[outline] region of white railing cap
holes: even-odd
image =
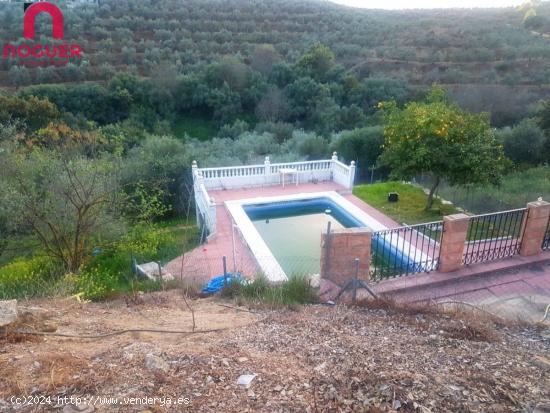
[[[244,165],[236,166],[216,167],[198,168],[199,171],[211,171],[232,170],[245,169],[260,168],[264,168],[265,164],[266,163],[262,164]],[[304,161],[291,162],[273,163],[269,164],[274,167],[284,165],[302,165],[317,164],[330,163],[332,159],[326,159],[322,160]],[[347,165],[341,164],[343,165],[347,167]]]

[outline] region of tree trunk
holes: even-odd
[[[433,184],[428,195],[426,210],[430,210],[432,208],[433,202],[433,198],[436,190],[440,183],[440,178],[437,176],[436,176]]]

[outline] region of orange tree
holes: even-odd
[[[432,207],[434,193],[443,179],[452,185],[481,184],[497,184],[508,162],[504,156],[502,147],[497,141],[491,128],[486,114],[473,114],[447,102],[443,89],[433,87],[424,101],[407,103],[403,108],[398,108],[394,102],[381,102],[378,107],[384,110],[385,119],[383,152],[379,160],[380,164],[391,167],[391,178],[408,180],[420,174],[431,175],[432,182],[427,201],[426,210]]]

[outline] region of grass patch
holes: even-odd
[[[153,291],[168,288],[170,284],[152,282],[148,280],[136,279],[132,271],[132,259],[136,259],[138,263],[157,261],[164,264],[198,245],[198,227],[183,224],[179,221],[174,221],[174,225],[168,226],[164,223],[135,227],[112,247],[93,259],[82,271],[82,272],[75,280],[78,291],[83,292],[84,298],[95,300],[101,300],[118,296],[122,294],[138,291]]]
[[[0,267],[0,300],[5,299],[26,299],[44,297],[67,294],[71,292],[71,286],[65,279],[59,265],[49,257],[39,256],[28,258],[20,257],[8,264]]]
[[[354,186],[353,194],[380,211],[400,224],[406,224],[408,225],[439,220],[445,215],[456,213],[457,211],[455,207],[451,205],[443,205],[439,199],[434,199],[433,207],[429,210],[425,210],[427,200],[427,196],[421,188],[410,184],[406,184],[398,182],[387,182],[367,185]],[[387,198],[389,192],[397,192],[399,195],[399,201],[394,203],[390,203]]]
[[[233,299],[237,301],[240,305],[244,303],[255,306],[284,307],[290,307],[315,302],[315,295],[313,289],[310,285],[308,279],[302,276],[291,276],[288,281],[278,284],[271,284],[264,276],[260,276],[248,283],[231,282],[221,293],[222,297]]]
[[[181,116],[173,123],[173,131],[176,137],[184,140],[185,135],[202,140],[208,140],[216,136],[218,129],[216,122],[199,116]]]
[[[171,227],[167,227],[164,231],[159,231],[162,235],[162,240],[153,260],[159,261],[164,264],[173,259],[197,246],[200,234],[199,233],[199,229],[195,225],[191,226],[181,225],[176,225]]]

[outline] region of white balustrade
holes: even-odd
[[[207,190],[230,189],[259,186],[266,186],[278,184],[280,181],[279,169],[295,169],[298,175],[298,179],[300,183],[311,182],[333,181],[338,183],[347,188],[351,188],[353,184],[353,178],[354,168],[346,165],[334,158],[327,160],[310,161],[279,163],[270,163],[268,156],[263,164],[227,167],[207,168],[199,168],[197,167],[193,170],[201,172],[203,182]]]
[[[349,189],[352,189],[355,170],[355,166],[353,161],[351,166],[348,166],[337,160],[333,160],[333,181]]]
[[[201,171],[196,167],[196,163],[194,161],[193,166],[194,194],[195,198],[197,222],[199,222],[199,217],[202,217],[204,224],[208,230],[210,236],[216,233],[216,204],[213,199],[209,195],[204,183],[204,178]]]
[[[271,163],[269,157],[265,158],[264,164],[226,167],[206,168],[198,168],[197,161],[193,161],[192,170],[197,213],[197,217],[202,216],[211,235],[216,232],[216,204],[208,194],[208,190],[213,190],[247,188],[257,186],[267,186],[280,184],[280,169],[291,169],[296,171],[298,183],[332,181],[339,184],[348,189],[353,189],[355,170],[355,162],[349,166],[339,161],[335,151],[332,158],[327,160],[306,161],[282,163]]]

